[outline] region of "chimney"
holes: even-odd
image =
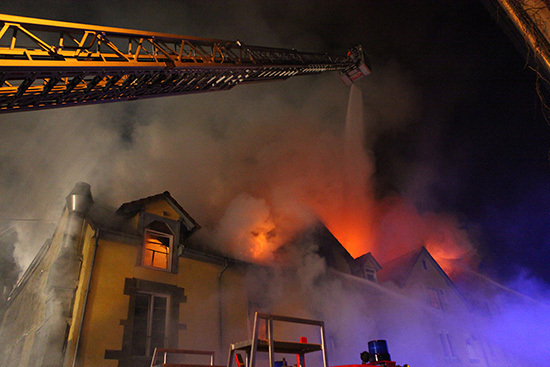
[[[69,194],[66,199],[66,206],[70,214],[75,213],[84,216],[93,204],[93,201],[89,184],[84,182],[78,182],[73,189]]]

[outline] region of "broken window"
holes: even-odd
[[[164,232],[157,231],[147,228],[144,233],[144,241],[142,259],[142,265],[144,266],[171,271],[171,267],[173,250],[173,235]]]

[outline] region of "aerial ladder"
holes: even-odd
[[[315,74],[327,71],[340,71],[342,80],[348,85],[371,72],[361,46],[354,47],[345,55],[335,55],[247,45],[238,40],[234,41],[201,38],[127,29],[63,22],[0,14],[0,112],[11,112],[132,100],[165,96],[227,90],[239,84],[287,79],[294,76]]]

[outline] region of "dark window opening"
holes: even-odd
[[[120,323],[124,326],[122,344],[121,350],[105,349],[105,360],[118,360],[118,367],[149,367],[151,363],[151,356],[155,347],[172,348],[178,348],[178,335],[180,330],[185,330],[186,325],[179,323],[179,316],[180,304],[185,303],[187,298],[184,289],[173,285],[134,278],[126,278],[124,285],[124,294],[129,296],[128,311],[128,318]]]
[[[134,322],[132,336],[132,341],[131,354],[135,356],[151,356],[155,348],[163,348],[166,334],[167,310],[167,296],[163,296],[139,293],[135,297]]]
[[[443,305],[442,298],[440,294],[437,289],[429,288],[428,289],[429,304],[436,309],[443,310]]]
[[[366,279],[373,282],[377,282],[376,273],[376,271],[375,270],[368,267],[364,267],[364,275],[365,279]]]

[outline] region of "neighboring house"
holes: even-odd
[[[456,317],[466,317],[470,314],[460,293],[425,248],[381,266],[369,252],[355,260],[322,224],[318,223],[301,233],[275,253],[275,265],[268,266],[235,259],[221,249],[191,241],[190,236],[200,227],[168,192],[126,203],[115,211],[94,204],[88,184],[78,183],[67,198],[67,204],[54,234],[43,246],[9,297],[0,326],[0,366],[27,367],[137,367],[149,365],[154,347],[209,350],[216,351],[216,364],[225,364],[229,344],[249,338],[251,318],[255,311],[289,314],[293,316],[322,319],[326,322],[330,364],[359,363],[359,352],[365,349],[369,338],[386,338],[390,345],[390,353],[404,363],[428,361],[447,366],[490,366],[482,359],[465,360],[464,356],[476,352],[474,329],[467,321],[455,329]]]
[[[430,312],[426,313],[426,319],[422,322],[424,335],[420,338],[433,341],[427,345],[437,346],[439,353],[432,352],[432,356],[440,356],[436,360],[437,365],[454,366],[477,366],[481,367],[500,366],[511,366],[515,365],[511,359],[506,360],[502,351],[496,351],[496,347],[491,345],[484,339],[480,325],[485,325],[476,316],[480,309],[478,302],[483,302],[484,307],[489,307],[493,299],[489,294],[484,294],[477,285],[464,286],[460,290],[429,253],[426,248],[419,249],[395,259],[383,265],[383,269],[378,274],[378,278],[381,284],[389,288],[397,289],[401,293],[412,299],[429,306]]]

